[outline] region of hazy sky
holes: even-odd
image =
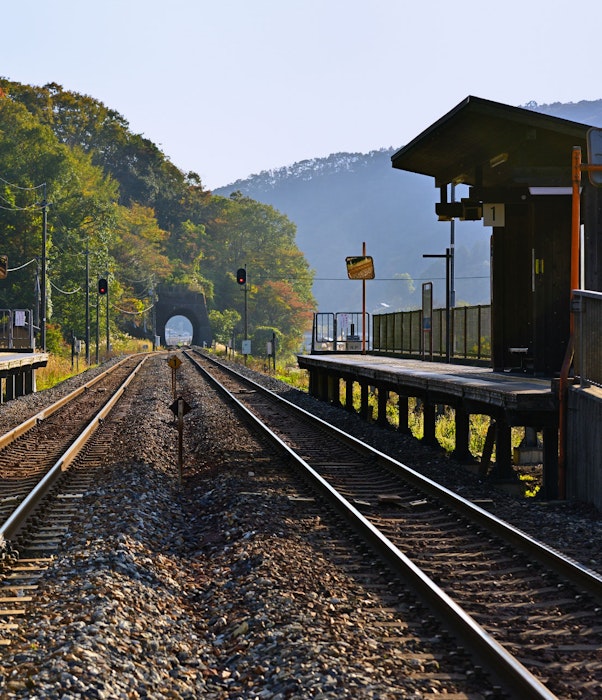
[[[19,2],[6,0],[1,11],[0,76],[35,86],[55,82],[70,90],[90,95],[127,118],[132,130],[152,140],[180,169],[199,173],[205,186],[212,189],[257,172],[340,151],[365,152],[383,147],[401,147],[470,94],[513,105],[602,99],[597,46],[602,15],[602,0],[499,0],[458,1],[428,0],[152,0],[34,0]]]

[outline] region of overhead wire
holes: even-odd
[[[70,295],[75,294],[81,291],[81,286],[72,291],[69,291],[63,290],[56,285],[50,279],[50,284],[52,288],[53,288],[58,292],[65,295]]]
[[[25,267],[37,261],[38,260],[34,258],[23,264],[19,266],[12,268],[8,268],[7,272],[14,272],[24,268]]]

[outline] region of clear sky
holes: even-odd
[[[258,172],[341,151],[364,152],[383,147],[401,147],[470,94],[512,105],[601,99],[599,33],[602,17],[602,0],[499,0],[220,0],[31,0],[27,2],[4,0],[1,13],[0,76],[38,86],[51,82],[96,98],[125,117],[133,131],[153,140],[179,169],[198,172],[207,188],[216,188]]]

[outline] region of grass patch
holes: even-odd
[[[38,391],[44,390],[50,388],[74,375],[78,373],[77,369],[71,367],[71,360],[58,355],[50,354],[48,362],[46,367],[41,367],[36,370],[36,387]]]

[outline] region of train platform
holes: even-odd
[[[0,403],[31,393],[36,392],[36,384],[35,373],[38,368],[46,366],[48,361],[48,353],[42,352],[26,352],[0,351]]]
[[[353,410],[353,384],[359,384],[361,400],[360,413],[365,419],[374,418],[368,399],[371,393],[377,395],[377,423],[388,426],[386,408],[391,392],[398,395],[399,417],[399,431],[408,432],[408,397],[422,400],[424,415],[424,442],[438,446],[435,434],[437,405],[451,406],[455,411],[456,441],[453,456],[463,462],[475,461],[470,451],[470,414],[483,414],[492,417],[490,452],[495,442],[495,461],[491,475],[501,481],[512,481],[517,479],[513,463],[513,451],[511,443],[511,427],[522,426],[531,436],[541,432],[543,445],[544,491],[547,498],[557,498],[558,484],[558,440],[559,408],[557,384],[556,380],[534,377],[521,372],[496,372],[486,367],[396,358],[374,355],[372,354],[298,355],[298,366],[310,372],[309,391],[315,397]],[[345,384],[342,398],[341,383]]]

